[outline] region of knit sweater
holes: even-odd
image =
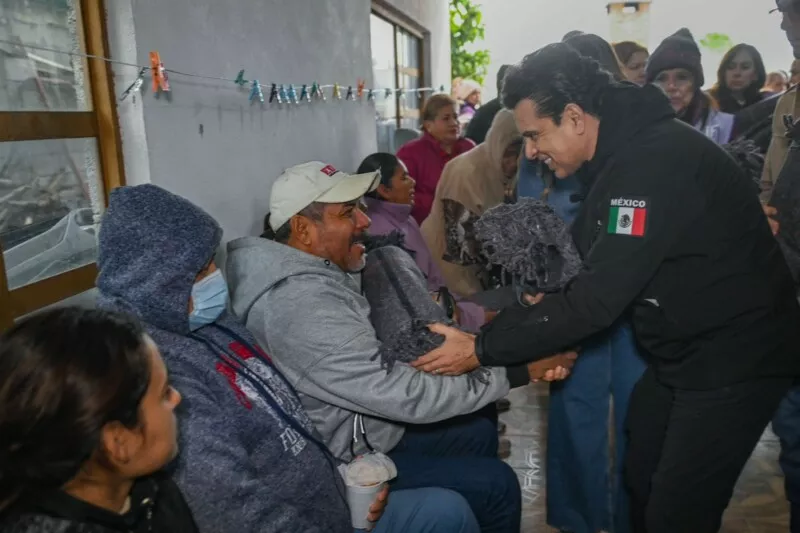
[[[152,185],[114,189],[99,238],[99,306],[131,312],[140,317],[163,355],[173,384],[184,398],[178,412],[180,450],[175,475],[201,531],[218,533],[307,532],[352,532],[348,508],[342,496],[344,487],[330,454],[320,443],[297,396],[247,330],[227,313],[215,322],[194,332],[189,331],[188,308],[195,277],[214,256],[221,239],[221,229],[208,214],[184,199]]]

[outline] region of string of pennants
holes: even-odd
[[[419,98],[425,93],[445,93],[444,84],[437,89],[433,87],[423,87],[414,89],[398,88],[367,88],[364,79],[358,79],[355,85],[337,84],[320,84],[316,81],[306,84],[262,83],[257,79],[245,80],[245,69],[240,70],[235,78],[203,75],[165,68],[159,52],[155,50],[149,53],[150,64],[145,66],[96,55],[56,49],[14,40],[0,39],[0,43],[12,45],[24,49],[39,50],[76,57],[88,58],[131,67],[139,68],[137,78],[121,93],[119,100],[123,101],[142,90],[147,76],[150,75],[152,92],[157,95],[164,93],[171,93],[169,74],[185,77],[230,82],[242,89],[249,88],[249,103],[292,104],[310,103],[314,101],[327,101],[326,91],[330,90],[331,98],[335,100],[358,101],[372,101],[380,96],[386,99],[397,97],[403,99],[415,93]]]

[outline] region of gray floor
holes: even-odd
[[[513,406],[510,411],[499,416],[507,425],[506,438],[510,439],[512,445],[510,457],[506,460],[517,472],[522,489],[523,503],[522,532],[549,533],[556,531],[546,525],[545,508],[545,464],[547,420],[546,413],[548,402],[547,388],[543,385],[531,385],[525,388],[513,390],[509,397]],[[722,533],[788,533],[788,506],[784,498],[783,481],[777,462],[779,444],[776,437],[768,430],[755,450],[740,479],[730,506],[725,516]]]

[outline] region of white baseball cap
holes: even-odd
[[[380,182],[380,171],[361,174],[349,174],[339,171],[331,165],[316,160],[289,168],[277,178],[272,187],[270,202],[270,225],[275,231],[305,208],[315,202],[333,204],[351,202],[376,189]]]

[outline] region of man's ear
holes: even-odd
[[[311,245],[311,228],[312,222],[307,217],[299,215],[294,215],[290,220],[291,233],[294,239],[307,246]]]
[[[576,133],[583,134],[586,128],[585,119],[585,112],[581,107],[573,103],[569,103],[565,108],[562,120],[567,120],[574,125]]]
[[[142,435],[138,430],[127,428],[118,421],[114,421],[106,424],[101,431],[101,446],[105,456],[113,465],[125,465],[131,461],[139,450],[142,444]]]

